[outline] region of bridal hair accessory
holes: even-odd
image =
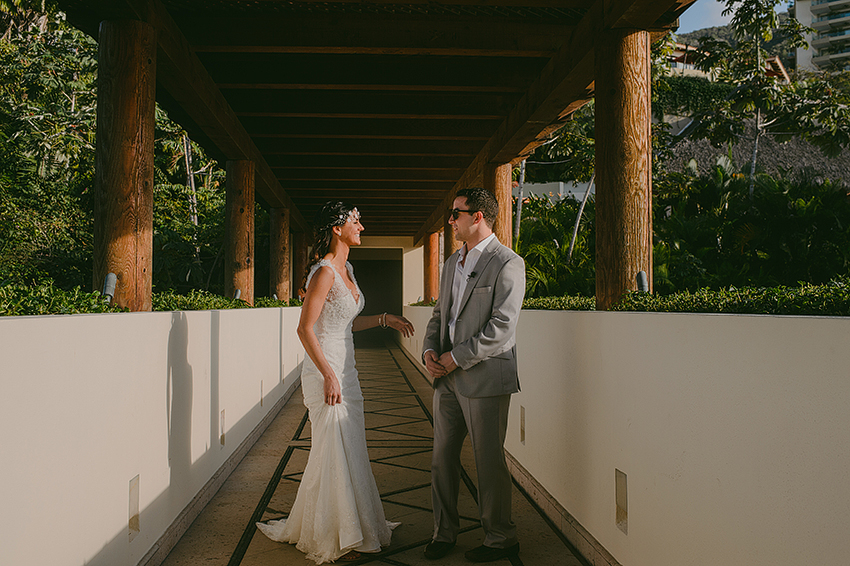
[[[356,207],[347,213],[341,213],[334,219],[329,223],[327,227],[330,227],[343,225],[350,220],[353,222],[358,222],[360,218],[360,213]]]
[[[323,232],[329,230],[335,226],[341,226],[350,220],[357,223],[360,219],[360,212],[356,207],[344,202],[336,201],[331,201],[326,203],[316,215],[316,219],[313,224],[318,232]]]

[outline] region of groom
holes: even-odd
[[[503,445],[506,433],[510,395],[519,390],[517,371],[515,330],[525,291],[524,260],[496,239],[493,226],[498,215],[498,204],[494,195],[481,187],[458,190],[449,219],[456,239],[465,244],[445,262],[441,280],[440,295],[425,333],[423,358],[427,369],[434,379],[434,445],[432,463],[432,498],[435,526],[433,537],[425,549],[425,558],[440,559],[454,548],[459,529],[457,505],[461,472],[460,454],[465,435],[470,434],[478,475],[478,497],[479,513],[485,537],[482,545],[465,553],[466,558],[473,562],[489,562],[517,554],[519,550],[515,525],[511,519],[511,479],[506,463]]]

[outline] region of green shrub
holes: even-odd
[[[745,288],[737,289],[733,287],[720,290],[701,289],[694,292],[684,291],[668,295],[651,295],[647,293],[637,292],[628,293],[614,309],[621,311],[656,312],[727,313],[791,315],[850,316],[850,278],[840,278],[821,285],[815,285],[804,283],[797,287]]]
[[[184,295],[178,294],[171,290],[160,293],[154,293],[152,297],[152,310],[157,311],[177,311],[212,310],[243,308],[251,308],[247,302],[237,299],[232,299],[206,291],[195,289]]]
[[[153,311],[173,311],[180,310],[184,311],[197,310],[218,310],[240,308],[252,308],[250,304],[240,299],[232,299],[203,290],[192,290],[185,295],[177,294],[172,291],[153,294]],[[287,302],[266,297],[255,298],[255,304],[253,308],[276,308],[295,306],[301,306],[302,302],[298,298],[291,299]]]
[[[292,298],[287,301],[289,302],[267,297],[260,297],[255,299],[255,308],[271,308],[294,307],[302,306],[303,302],[297,298]]]
[[[523,303],[523,309],[544,310],[595,310],[596,302],[595,297],[573,296],[565,296],[561,297],[538,297],[525,299]]]
[[[84,292],[78,286],[69,291],[58,288],[51,282],[30,286],[15,284],[0,285],[0,316],[23,316],[57,314],[121,312],[119,307],[105,303],[103,296],[98,292]]]

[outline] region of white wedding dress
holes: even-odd
[[[387,522],[371,468],[366,445],[363,399],[355,363],[352,322],[362,309],[364,302],[350,263],[345,265],[357,291],[357,300],[347,287],[341,275],[325,260],[321,260],[311,269],[306,285],[319,268],[327,266],[334,270],[334,281],[314,328],[325,357],[337,376],[341,387],[342,403],[332,406],[325,404],[323,377],[309,356],[305,358],[301,378],[304,402],[309,411],[312,433],[311,449],[294,504],[287,519],[256,524],[260,531],[275,541],[292,543],[318,564],[333,561],[352,550],[369,553],[378,552],[390,542],[392,530],[401,523]]]

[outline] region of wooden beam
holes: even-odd
[[[157,79],[226,158],[233,160],[251,160],[257,165],[258,193],[271,207],[284,207],[290,209],[292,222],[302,229],[306,229],[307,223],[281,187],[227,102],[217,88],[179,28],[160,0],[118,0],[111,9],[121,11],[131,17],[146,22],[156,29],[158,46],[157,58],[158,64]]]
[[[254,303],[254,218],[255,168],[253,162],[247,160],[227,161],[226,172],[225,242],[225,295],[234,299],[237,290],[240,291],[240,298],[250,304]]]
[[[106,274],[113,273],[118,277],[113,299],[114,304],[132,311],[151,311],[153,262],[153,204],[156,50],[156,32],[151,26],[137,21],[104,21],[100,27],[95,177],[93,206],[94,220],[93,285],[95,290],[103,290]]]
[[[344,181],[376,181],[412,184],[424,181],[440,181],[453,184],[463,170],[429,171],[418,171],[415,176],[399,170],[382,170],[332,169],[299,170],[280,168],[274,168],[278,179],[290,181],[317,180]]]
[[[663,1],[651,0],[605,0],[605,28],[627,28],[654,31],[668,27],[690,6],[697,0],[667,0]]]
[[[274,53],[202,53],[200,58],[220,89],[288,90],[383,91],[399,92],[404,91],[488,93],[523,93],[549,59],[512,57],[499,58],[389,55],[288,54]]]
[[[222,93],[237,116],[290,118],[302,116],[310,118],[364,118],[454,120],[502,120],[519,96],[511,93],[461,93],[371,92],[351,91],[342,96],[333,91],[230,89],[222,89]]]
[[[408,184],[402,184],[391,181],[375,181],[371,182],[363,181],[317,180],[301,180],[297,181],[285,181],[284,186],[295,196],[296,192],[311,192],[319,190],[348,191],[346,192],[359,191],[366,193],[371,192],[383,193],[386,197],[387,190],[396,194],[405,193],[421,197],[422,191],[429,192],[435,191],[444,196],[446,191],[452,188],[453,182],[426,181]]]
[[[414,239],[417,246],[427,233],[439,226],[457,190],[481,183],[484,168],[489,164],[516,162],[545,140],[545,136],[553,127],[592,98],[594,87],[594,48],[601,43],[600,35],[606,28],[636,22],[644,29],[653,29],[659,19],[691,2],[687,0],[595,0],[581,20],[523,97],[519,100],[495,133],[490,138],[454,187],[418,231]]]
[[[471,160],[469,157],[443,156],[399,156],[395,155],[375,156],[336,156],[326,155],[277,155],[269,156],[267,161],[272,168],[284,167],[292,169],[343,168],[359,169],[363,168],[372,169],[425,170],[464,170]]]
[[[482,145],[479,141],[443,140],[354,139],[320,138],[303,139],[291,138],[265,138],[255,138],[255,145],[268,157],[278,155],[292,155],[371,156],[444,157],[474,157]]]
[[[409,118],[351,118],[305,117],[243,116],[241,119],[246,129],[258,143],[263,143],[261,138],[342,139],[388,139],[438,141],[486,141],[501,121],[492,119],[426,119],[416,120]]]
[[[451,0],[450,5],[473,6],[473,7],[486,6],[503,7],[507,6],[514,7],[548,7],[564,9],[585,9],[589,1],[585,0]],[[387,4],[393,5],[398,4],[398,0],[372,0],[371,3],[376,5]],[[422,4],[431,4],[433,0],[409,0],[404,3],[413,5]],[[317,3],[321,6],[327,3],[323,0],[300,0],[305,4]],[[361,4],[363,0],[335,0],[342,4],[348,3]],[[259,5],[265,2],[271,3],[274,2],[279,2],[279,0],[258,0]]]
[[[637,290],[637,272],[644,271],[648,274],[651,288],[652,263],[650,101],[650,49],[648,31],[617,29],[603,32],[596,57],[597,95],[596,114],[596,310],[609,310],[627,290]]]
[[[206,17],[194,12],[181,26],[197,53],[243,52],[248,53],[322,53],[335,54],[406,55],[498,57],[550,57],[560,46],[571,26],[565,22],[543,23],[481,20],[439,21],[402,17],[342,18],[329,15],[325,18],[282,15],[264,15],[260,17]]]

